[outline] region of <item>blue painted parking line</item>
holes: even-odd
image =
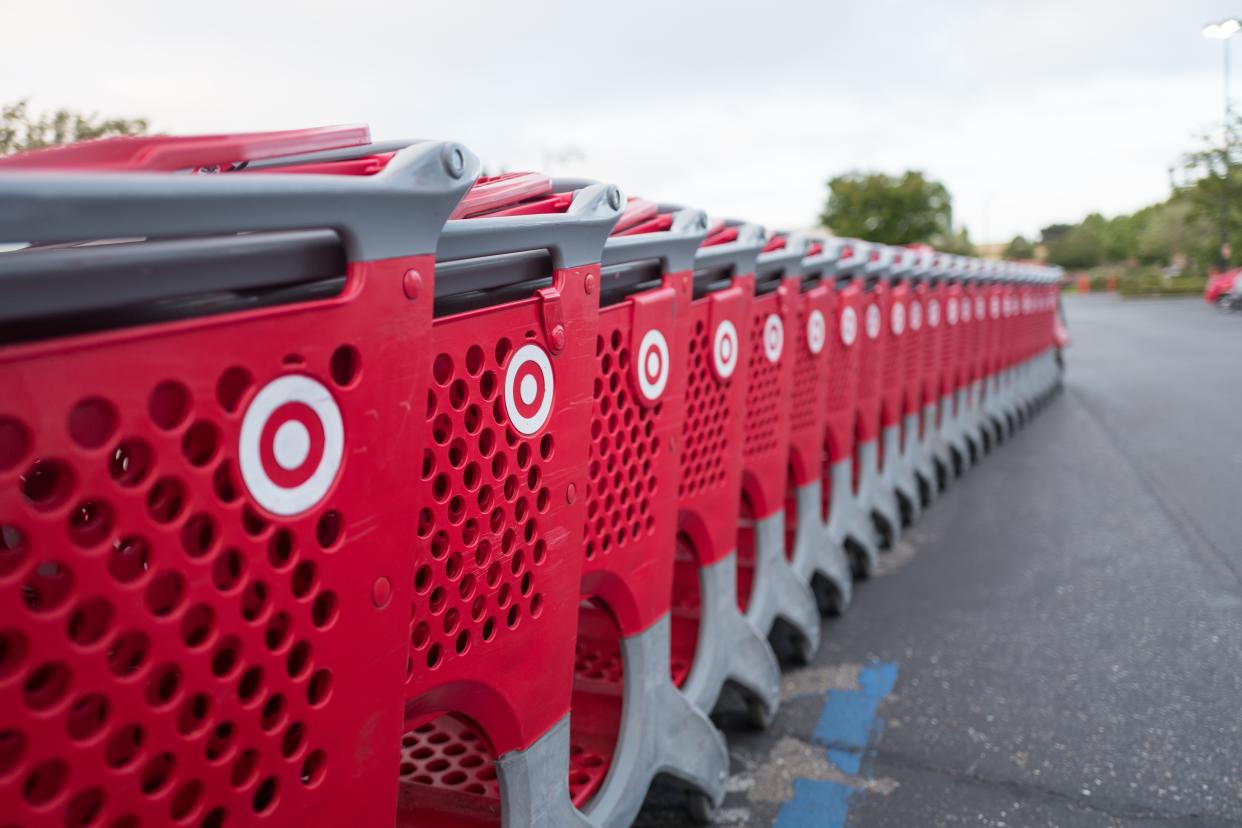
[[[897,680],[898,668],[895,663],[876,663],[863,668],[858,677],[859,690],[832,690],[828,692],[819,720],[812,734],[812,741],[827,748],[827,757],[842,773],[852,776],[860,775],[867,747],[879,733],[882,724],[876,715],[879,704],[892,690]],[[779,810],[775,824],[776,828],[840,828],[845,825],[854,788],[842,782],[798,779],[794,783],[794,797]]]

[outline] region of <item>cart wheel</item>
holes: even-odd
[[[805,666],[810,664],[815,654],[815,650],[812,648],[811,643],[805,636],[799,635],[794,635],[792,643],[792,657],[795,663],[801,666]]]
[[[747,699],[747,707],[749,720],[754,728],[760,730],[765,730],[771,725],[773,717],[771,709],[760,699],[752,697]]]
[[[687,809],[693,822],[700,825],[706,825],[713,824],[715,820],[717,809],[711,798],[701,792],[693,791],[688,793]]]

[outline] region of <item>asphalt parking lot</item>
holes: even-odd
[[[859,585],[848,615],[829,621],[816,663],[785,672],[782,709],[768,732],[748,732],[726,712],[733,769],[729,795],[718,816],[721,825],[835,826],[1242,826],[1242,317],[1222,315],[1199,300],[1122,300],[1108,296],[1066,296],[1066,312],[1073,337],[1064,392],[939,499],[887,558],[884,573]],[[684,824],[674,795],[656,792],[638,825]]]

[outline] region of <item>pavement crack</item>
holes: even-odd
[[[1015,797],[1061,803],[1070,807],[1120,820],[1147,821],[1165,824],[1191,825],[1210,820],[1213,826],[1242,826],[1242,821],[1209,812],[1171,813],[1136,804],[1111,803],[1070,793],[1022,780],[996,779],[975,771],[946,767],[890,750],[880,749],[874,751],[876,767],[887,766],[892,769],[929,773],[982,787],[1009,791]]]

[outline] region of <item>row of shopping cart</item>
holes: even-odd
[[[0,240],[21,247],[0,255],[0,815],[19,825],[623,826],[633,821],[657,775],[686,790],[690,816],[707,821],[724,796],[729,754],[711,715],[726,686],[736,689],[756,727],[768,724],[780,701],[776,635],[803,661],[815,655],[824,614],[844,612],[854,589],[938,492],[1011,432],[1059,382],[1056,270],[714,220],[698,209],[624,196],[614,185],[522,172],[482,178],[476,156],[454,142],[373,143],[363,127],[247,135],[111,139],[0,160]]]

